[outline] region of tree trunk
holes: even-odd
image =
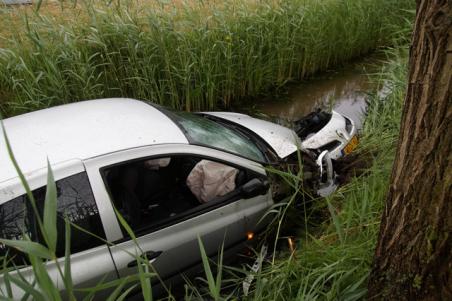
[[[416,18],[410,53],[409,83],[403,111],[398,148],[392,172],[391,181],[385,210],[383,213],[373,266],[368,285],[368,296],[370,300],[452,300],[452,192],[451,188],[452,176],[452,105],[452,0],[418,0]]]

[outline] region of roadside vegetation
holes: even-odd
[[[144,6],[131,1],[79,1],[75,8],[65,1],[60,16],[57,12],[59,6],[46,13],[43,5],[40,10],[22,9],[13,13],[9,7],[0,12],[1,28],[11,28],[8,32],[1,30],[0,47],[0,107],[4,117],[60,104],[89,99],[109,97],[131,97],[186,110],[210,109],[229,106],[232,101],[249,101],[270,90],[274,90],[293,80],[299,80],[367,53],[378,47],[391,43],[393,35],[406,25],[406,18],[415,4],[410,0],[363,0],[333,1],[299,0],[281,1],[269,0],[261,1],[229,0],[220,4],[210,1],[190,1],[171,6],[167,1],[159,1],[160,5]]]

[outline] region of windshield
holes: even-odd
[[[185,133],[188,137],[190,143],[203,145],[224,150],[247,158],[259,162],[264,162],[265,158],[260,150],[251,139],[240,133],[199,115],[185,112],[172,112],[177,118],[175,121],[183,128]]]

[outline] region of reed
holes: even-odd
[[[15,24],[7,33],[0,31],[0,80],[0,107],[4,115],[8,116],[56,105],[88,99],[112,97],[132,97],[187,111],[228,107],[233,101],[245,102],[294,80],[299,80],[391,43],[391,35],[406,26],[406,19],[414,2],[410,0],[333,0],[317,1],[313,0],[263,1],[228,0],[220,4],[209,1],[193,1],[176,5],[165,4],[148,6],[130,1],[108,1],[110,5],[85,1],[72,8],[62,4],[61,14],[45,12],[45,5],[39,11],[23,10],[11,17],[10,10],[0,12],[4,23]]]

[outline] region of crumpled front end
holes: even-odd
[[[296,151],[300,150],[311,159],[313,164],[306,169],[310,170],[305,174],[311,179],[305,179],[314,183],[315,189],[318,195],[325,196],[336,190],[335,174],[332,160],[340,158],[345,154],[344,150],[356,134],[356,128],[352,120],[334,111],[330,113],[320,111],[316,111],[299,120],[295,121],[292,129],[267,121],[259,119],[243,114],[224,112],[208,112],[202,113],[235,123],[251,131],[256,134],[270,146],[278,157],[281,164],[290,163],[296,155]]]
[[[357,132],[357,129],[353,121],[349,118],[338,113],[333,110],[329,119],[320,130],[312,132],[306,136],[301,144],[302,148],[314,151],[319,154],[327,150],[330,158],[334,160],[342,157],[347,154],[347,147]]]

